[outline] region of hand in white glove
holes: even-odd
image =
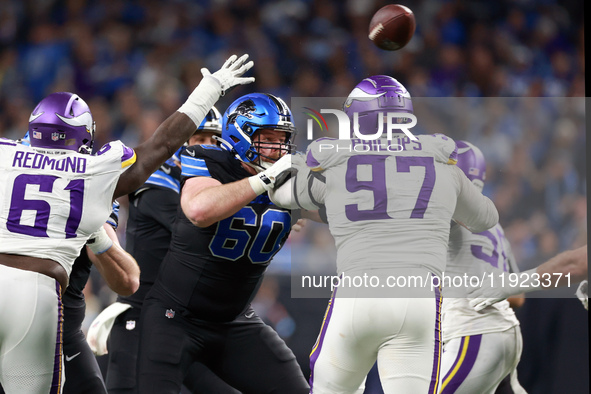
[[[131,307],[131,305],[117,302],[104,309],[93,321],[88,331],[86,340],[94,354],[100,356],[108,353],[107,348],[107,339],[112,328],[115,320],[119,315]]]
[[[202,68],[201,71],[204,77],[197,87],[193,91],[189,96],[186,101],[177,111],[187,115],[194,123],[196,127],[199,127],[204,118],[215,102],[219,99],[220,95],[224,95],[227,90],[237,85],[242,84],[242,85],[254,82],[255,77],[241,77],[244,73],[252,67],[254,63],[250,61],[244,64],[249,55],[246,54],[239,58],[235,54],[227,59],[221,69],[211,74],[207,68]]]
[[[291,155],[291,165],[292,169],[291,172],[292,176],[288,178],[284,183],[278,186],[277,183],[274,188],[268,191],[270,200],[276,205],[288,209],[299,209],[300,207],[297,203],[296,199],[293,194],[293,183],[296,179],[295,174],[301,172],[299,171],[310,172],[305,161],[305,154],[301,153],[296,153]]]
[[[227,90],[237,85],[244,85],[255,81],[255,77],[240,77],[254,65],[253,60],[245,64],[244,63],[249,56],[248,54],[245,54],[239,58],[235,55],[229,57],[220,69],[212,74],[207,68],[202,68],[201,72],[204,77],[211,77],[217,80],[222,88],[222,97]]]
[[[248,178],[251,186],[257,195],[259,195],[274,188],[282,185],[287,180],[294,170],[292,166],[292,154],[286,154],[278,160],[269,168],[255,175]]]
[[[493,274],[485,275],[484,281],[478,286],[468,288],[469,303],[476,311],[480,311],[489,306],[513,296],[523,293],[539,290],[541,282],[539,276],[536,272],[536,268],[519,273],[513,274],[491,267]],[[512,279],[509,275],[519,275]]]

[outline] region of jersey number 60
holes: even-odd
[[[209,245],[210,250],[213,255],[234,261],[247,254],[250,261],[254,264],[267,263],[278,251],[284,238],[291,228],[291,215],[284,211],[268,209],[259,217],[251,206],[246,206],[232,216],[219,222],[216,233]],[[252,238],[250,230],[257,229],[256,235]]]

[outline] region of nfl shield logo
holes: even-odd
[[[175,315],[175,311],[171,309],[167,309],[165,313],[165,316],[170,319],[172,319]]]
[[[132,330],[134,329],[136,324],[135,320],[130,320],[126,322],[126,329],[128,330]]]
[[[52,142],[53,141],[58,141],[60,137],[58,132],[53,132],[51,135]]]

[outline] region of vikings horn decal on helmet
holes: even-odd
[[[262,162],[257,163],[260,153],[257,149],[257,142],[253,140],[253,135],[259,130],[271,130],[285,132],[286,138],[284,143],[265,143],[266,146],[277,145],[281,156],[285,153],[289,153],[295,148],[291,143],[296,131],[289,108],[283,100],[270,94],[252,93],[241,97],[232,103],[225,112],[222,122],[222,136],[220,140],[223,147],[231,151],[243,162],[262,165]]]
[[[85,153],[91,153],[94,138],[95,126],[89,107],[78,95],[66,92],[57,92],[49,95],[39,102],[29,118],[29,136],[31,146],[39,148],[70,150]]]
[[[384,75],[379,75],[366,78],[356,85],[345,101],[343,106],[343,110],[352,121],[355,113],[358,113],[359,131],[372,133],[378,130],[379,113],[384,114],[383,121],[386,121],[386,112],[402,112],[413,114],[413,107],[410,94],[402,84],[392,77]],[[402,122],[405,123],[407,118],[403,118]],[[351,124],[353,128],[353,122]]]
[[[473,183],[477,187],[482,191],[486,177],[486,162],[484,156],[478,147],[466,141],[459,140],[461,141],[456,141],[456,145],[458,149],[457,161],[457,165]]]

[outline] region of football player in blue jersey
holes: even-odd
[[[142,311],[142,324],[139,359],[139,392],[178,393],[184,376],[195,361],[199,361],[232,386],[244,393],[308,393],[309,388],[294,355],[273,329],[263,323],[250,305],[263,278],[264,272],[289,235],[291,224],[291,211],[273,205],[266,192],[281,184],[290,172],[292,139],[295,132],[291,112],[282,99],[269,94],[254,93],[243,96],[230,105],[223,117],[220,145],[189,146],[182,154],[181,209],[174,224],[170,246],[155,283],[146,297]]]
[[[95,319],[89,332],[89,341],[100,341],[94,347],[100,356],[108,348],[109,359],[106,380],[107,390],[112,394],[135,393],[137,389],[136,382],[137,356],[139,349],[139,334],[141,326],[140,314],[144,299],[155,280],[161,263],[168,249],[179,202],[181,170],[175,163],[180,159],[180,153],[184,147],[165,163],[136,191],[129,195],[129,216],[126,229],[126,250],[136,257],[142,271],[139,290],[131,296],[119,296],[116,304],[109,307]],[[195,363],[188,371],[184,384],[193,392],[232,394],[239,393],[200,363]],[[215,145],[213,137],[221,135],[221,114],[213,106],[195,133],[188,141],[187,146],[206,144]],[[109,330],[101,330],[100,326],[106,326],[112,322],[113,325],[109,336]],[[93,338],[97,333],[101,333],[101,338]],[[108,343],[103,344],[108,336]],[[132,308],[124,309],[127,305]]]
[[[235,85],[251,83],[255,78],[241,78],[253,66],[252,62],[245,63],[248,56],[237,57],[233,55],[213,74],[202,68],[203,79],[180,108],[160,125],[151,137],[133,150],[118,141],[106,144],[95,155],[91,155],[95,127],[90,108],[78,95],[66,92],[53,93],[39,102],[29,117],[30,147],[0,137],[0,267],[0,291],[3,295],[0,307],[0,380],[7,393],[61,393],[64,378],[63,357],[61,339],[63,334],[62,295],[67,286],[74,261],[89,238],[108,218],[114,198],[133,192],[191,136],[218,98]]]

